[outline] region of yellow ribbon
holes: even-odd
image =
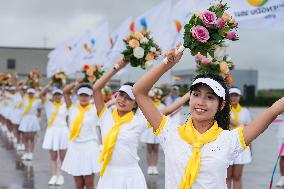
[[[120,132],[120,126],[131,121],[133,119],[134,115],[135,114],[131,111],[123,116],[121,118],[119,115],[117,109],[115,109],[112,114],[112,116],[114,120],[115,123],[107,134],[107,135],[103,143],[103,149],[100,155],[99,159],[99,163],[101,163],[103,162],[102,168],[100,172],[100,176],[103,176],[105,170],[112,156],[113,150],[115,146],[119,132]]]
[[[232,106],[231,105],[231,110],[234,114],[233,120],[234,119],[237,123],[239,121],[239,117],[238,114],[241,110],[242,108],[240,104],[239,105],[238,103],[236,108]]]
[[[28,113],[30,110],[32,106],[32,105],[36,98],[34,97],[30,98],[28,98],[29,101],[27,106],[26,107],[24,111],[24,114]]]
[[[52,125],[60,109],[60,108],[63,104],[63,102],[58,102],[60,103],[54,102],[52,102],[55,107],[55,109],[50,119],[47,127],[50,128]]]
[[[17,108],[19,108],[23,106],[23,101],[21,100],[16,107]]]
[[[192,145],[193,149],[193,152],[191,158],[189,159],[180,185],[180,189],[190,189],[192,185],[195,181],[198,175],[198,174],[200,167],[200,162],[201,158],[200,151],[204,144],[209,143],[216,140],[223,130],[222,128],[218,127],[218,125],[216,121],[215,121],[213,126],[208,130],[205,133],[201,134],[194,128],[192,119],[190,119],[183,125],[179,127],[178,131],[181,138],[188,143]]]
[[[160,106],[161,102],[159,99],[154,99],[153,101],[156,107]]]
[[[85,112],[89,111],[91,109],[91,105],[89,104],[88,106],[84,107],[83,107],[80,105],[78,105],[78,109],[79,111],[75,118],[74,119],[71,127],[70,132],[69,140],[72,141],[76,139],[80,133],[82,125],[84,118],[84,116]]]

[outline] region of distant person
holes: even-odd
[[[231,111],[230,115],[231,117],[230,126],[230,130],[233,130],[241,126],[248,125],[251,121],[251,117],[249,112],[247,108],[242,107],[240,104],[240,98],[242,94],[240,90],[241,89],[235,88],[237,87],[233,87],[229,89],[229,90],[231,105]],[[240,153],[238,157],[233,160],[227,170],[227,185],[228,189],[231,189],[232,182],[233,184],[233,189],[242,189],[242,177],[244,165],[250,163],[251,161],[251,153],[250,148],[246,148],[242,153]]]
[[[173,86],[171,89],[169,96],[166,98],[165,103],[166,106],[170,106],[172,104],[180,98],[179,93],[180,93],[179,88],[178,86]],[[180,109],[174,112],[170,115],[172,120],[176,123],[180,123],[181,119]]]

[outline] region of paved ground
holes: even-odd
[[[49,164],[49,155],[47,151],[41,149],[42,140],[44,132],[44,128],[38,136],[33,162],[23,163],[13,149],[11,142],[10,144],[1,134],[0,145],[0,189],[51,189],[55,188],[62,189],[68,189],[75,188],[73,178],[67,174],[65,177],[65,185],[61,187],[49,187],[47,183],[50,177]],[[277,152],[276,136],[277,128],[275,125],[270,125],[272,126],[253,143],[253,162],[245,167],[244,174],[244,189],[267,189],[270,179],[273,166],[276,160]],[[163,153],[160,149],[160,154],[159,167],[160,175],[156,176],[149,176],[145,174],[146,168],[145,152],[146,150],[144,145],[140,145],[139,154],[141,158],[140,164],[146,177],[147,183],[149,189],[164,189],[164,160]],[[263,109],[250,108],[253,117],[260,113]],[[276,181],[279,175],[277,172]]]

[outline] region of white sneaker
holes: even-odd
[[[151,166],[149,166],[147,170],[147,174],[149,175],[153,174],[153,167]]]
[[[28,160],[32,160],[33,158],[33,153],[28,153]]]
[[[59,177],[58,175],[55,185],[59,185],[60,186],[64,184],[64,178],[61,174]]]
[[[284,176],[281,176],[276,184],[277,187],[281,187],[284,186]]]
[[[55,185],[55,184],[57,180],[57,176],[55,175],[51,177],[48,183],[48,185]]]
[[[29,154],[30,153],[24,153],[22,157],[20,158],[23,160],[28,160]]]
[[[159,174],[159,172],[156,166],[153,166],[152,169],[152,174],[156,174],[155,175]]]

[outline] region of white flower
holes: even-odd
[[[148,43],[149,40],[145,37],[143,37],[140,41],[140,43],[144,44]]]
[[[224,47],[217,46],[215,49],[214,54],[214,58],[218,61],[222,61],[224,57],[226,54],[226,49],[228,48]]]
[[[134,48],[133,52],[134,56],[138,59],[140,59],[144,57],[144,49],[140,47],[135,47],[137,48]]]
[[[145,67],[148,68],[152,66],[153,64],[153,60],[150,60],[145,62]]]
[[[212,3],[213,6],[216,6],[220,4],[220,0],[214,0]]]
[[[156,52],[157,51],[155,47],[151,47],[150,50],[152,52]]]
[[[227,62],[231,62],[232,58],[229,56],[227,56],[226,59]]]

